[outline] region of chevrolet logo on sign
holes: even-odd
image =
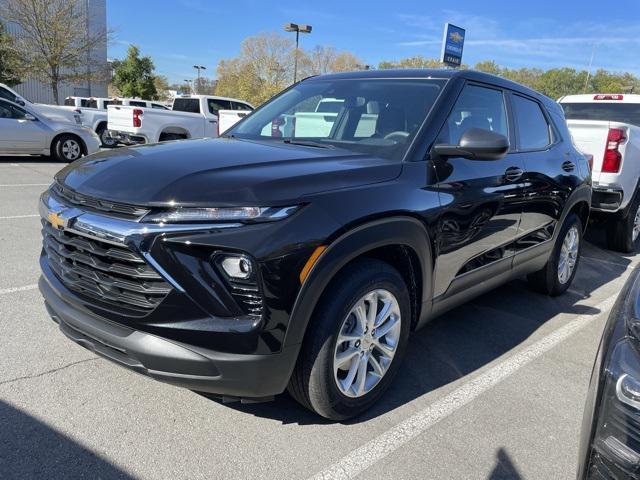
[[[455,43],[460,43],[464,38],[460,33],[456,32],[452,32],[449,36],[450,40],[454,42]]]

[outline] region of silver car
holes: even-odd
[[[51,156],[60,162],[71,162],[81,157],[99,151],[100,140],[94,131],[85,127],[51,119],[43,115],[37,115],[23,107],[7,100],[0,99],[0,155],[11,154],[26,154]]]

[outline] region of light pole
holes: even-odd
[[[197,80],[195,92],[197,94],[199,93],[200,83],[200,78],[201,70],[206,70],[206,67],[201,65],[193,65],[193,68],[197,69],[198,74],[197,75]]]
[[[300,25],[293,23],[288,23],[284,25],[284,30],[288,32],[296,32],[296,43],[294,61],[294,83],[296,83],[297,79],[298,50],[299,46],[299,33],[311,33],[312,29],[312,25]]]

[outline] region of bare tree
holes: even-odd
[[[107,73],[96,68],[97,62],[92,61],[92,55],[98,48],[104,48],[110,35],[108,30],[90,31],[88,27],[90,21],[86,0],[12,0],[0,3],[0,16],[19,27],[16,37],[16,45],[22,56],[21,61],[30,74],[50,85],[56,103],[59,103],[59,85],[83,79],[88,81],[103,78]]]

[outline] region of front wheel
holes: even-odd
[[[67,134],[58,137],[55,141],[52,146],[53,155],[56,160],[62,162],[73,162],[82,156],[84,151],[83,145],[79,138],[73,135]]]
[[[358,415],[372,406],[388,388],[397,372],[405,350],[410,330],[411,314],[409,295],[403,279],[397,271],[384,262],[372,259],[358,261],[342,271],[325,292],[313,316],[296,366],[288,388],[293,397],[304,406],[324,417],[333,420],[342,420]]]
[[[552,296],[556,296],[565,292],[571,284],[575,276],[579,261],[582,244],[582,237],[583,227],[580,219],[575,213],[570,213],[565,220],[557,238],[549,259],[543,268],[527,277],[530,286],[537,291]]]

